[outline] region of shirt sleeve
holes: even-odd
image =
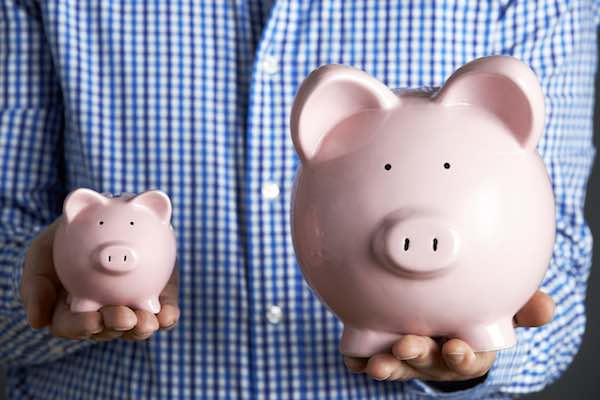
[[[0,364],[18,366],[49,362],[88,343],[54,338],[47,329],[33,330],[29,326],[19,294],[19,288],[25,252],[37,232],[56,218],[60,212],[64,191],[61,179],[63,114],[62,100],[50,52],[44,34],[39,9],[34,3],[0,0]]]

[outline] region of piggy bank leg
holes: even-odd
[[[470,345],[475,352],[494,351],[514,346],[516,343],[516,338],[513,326],[512,318],[508,318],[496,322],[478,326],[462,332],[455,336],[464,341]]]
[[[150,297],[152,298],[144,299],[145,300],[139,302],[134,305],[134,308],[147,311],[154,314],[158,314],[160,312],[161,308],[160,301],[159,303],[158,297]]]
[[[401,336],[401,334],[376,331],[345,326],[342,335],[340,345],[340,352],[346,356],[357,357],[369,357],[375,354],[389,352],[392,346]]]
[[[70,310],[73,312],[91,312],[98,311],[102,306],[101,304],[95,301],[90,299],[80,298],[73,296],[68,296],[68,302],[70,305]]]

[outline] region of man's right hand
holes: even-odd
[[[159,298],[162,306],[160,313],[156,315],[142,310],[134,310],[125,306],[106,306],[95,312],[73,313],[66,302],[67,295],[56,273],[53,261],[52,250],[55,233],[62,216],[38,234],[27,251],[23,268],[20,292],[30,325],[36,330],[48,326],[54,336],[72,339],[91,339],[102,341],[115,339],[120,337],[132,340],[144,340],[160,329],[168,329],[177,323],[180,313],[178,305],[178,269],[175,265],[174,272]]]

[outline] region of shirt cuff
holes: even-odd
[[[452,391],[446,391],[436,388],[424,381],[420,380],[412,380],[407,382],[407,389],[422,398],[441,399],[511,399],[512,397],[509,393],[501,391],[514,381],[514,376],[519,373],[526,360],[527,348],[527,341],[524,336],[522,328],[517,328],[516,330],[518,341],[516,345],[510,348],[498,351],[496,355],[496,359],[488,372],[486,377],[481,383],[469,388]]]

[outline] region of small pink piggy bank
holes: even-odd
[[[360,70],[338,65],[326,65],[311,73],[298,90],[291,114],[292,139],[301,162],[296,180],[292,209],[292,235],[296,254],[306,280],[320,298],[345,324],[340,348],[345,355],[365,357],[387,350],[403,334],[455,337],[468,342],[475,351],[489,351],[514,346],[513,316],[536,291],[550,263],[555,237],[555,207],[551,183],[544,164],[535,149],[544,127],[544,97],[536,77],[527,65],[509,56],[493,56],[475,60],[458,69],[439,90],[392,90]]]
[[[54,265],[59,278],[69,295],[70,308],[74,312],[95,311],[105,305],[124,305],[154,313],[160,312],[159,295],[172,274],[176,257],[176,240],[170,221],[172,208],[169,197],[159,190],[150,190],[135,196],[127,193],[115,198],[82,187],[70,193],[65,200],[63,208],[63,219],[56,232],[53,248]]]

